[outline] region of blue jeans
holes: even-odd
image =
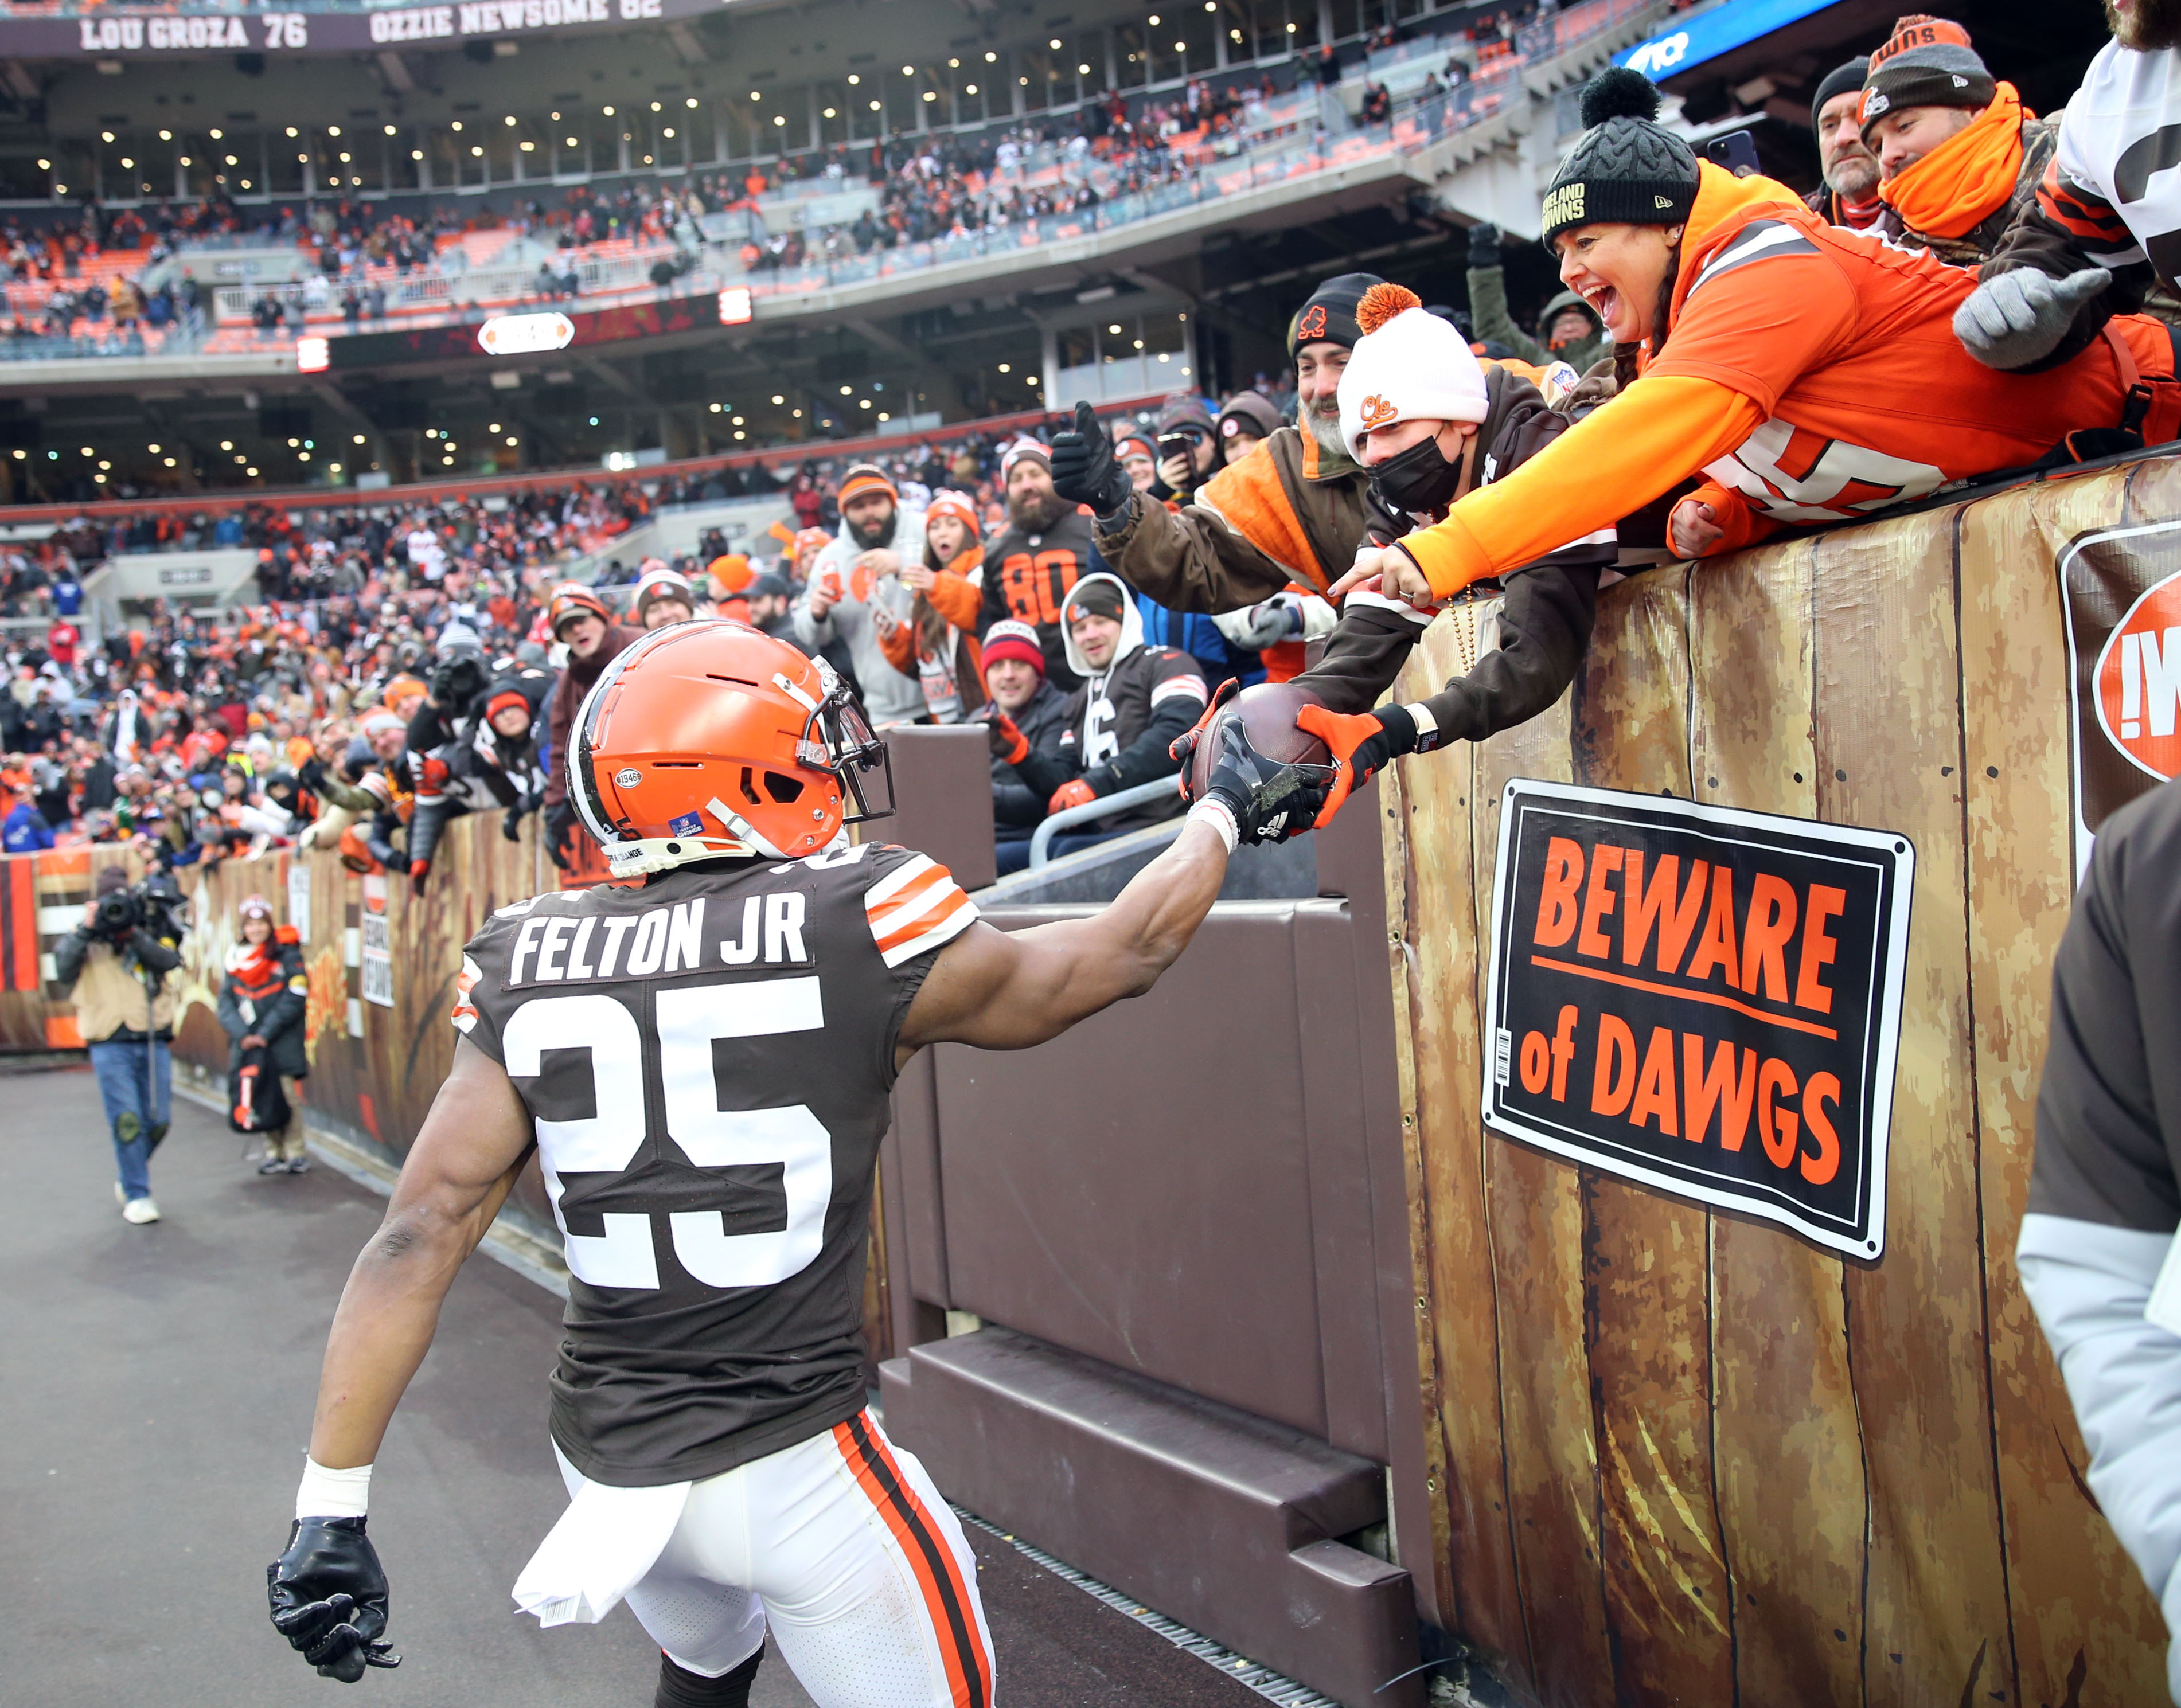
[[[96,1074],[112,1134],[119,1181],[127,1200],[149,1197],[148,1160],[154,1143],[165,1134],[171,1112],[171,1060],[166,1043],[113,1040],[90,1044],[88,1052]]]

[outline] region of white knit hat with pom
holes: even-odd
[[[1343,440],[1359,460],[1364,437],[1370,429],[1411,420],[1483,421],[1488,412],[1486,383],[1481,366],[1458,329],[1446,320],[1426,312],[1416,294],[1397,284],[1380,284],[1366,291],[1356,313],[1362,335],[1354,347],[1337,389]]]

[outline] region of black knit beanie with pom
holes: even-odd
[[[1583,224],[1605,223],[1666,226],[1687,222],[1699,185],[1697,161],[1687,141],[1654,123],[1659,106],[1659,91],[1641,73],[1626,67],[1610,67],[1592,80],[1582,93],[1581,116],[1587,128],[1562,163],[1544,198],[1542,240],[1549,247],[1559,234]]]

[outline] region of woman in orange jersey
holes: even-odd
[[[1587,129],[1568,155],[1544,201],[1543,240],[1560,255],[1562,280],[1598,310],[1617,344],[1626,388],[1516,471],[1461,499],[1437,525],[1363,554],[1334,592],[1382,580],[1382,591],[1419,604],[1526,563],[1571,536],[1610,525],[1701,473],[1708,478],[1673,510],[1672,542],[1686,556],[1737,549],[1781,526],[1855,521],[1972,477],[2031,462],[2075,430],[2120,425],[2139,377],[2170,395],[2174,361],[2164,328],[2144,319],[2113,322],[2116,337],[2039,376],[1999,375],[1968,356],[1951,330],[1953,314],[1974,286],[1974,275],[1819,220],[1785,185],[1696,161],[1685,141],[1653,122],[1659,96],[1641,74],[1615,68],[1594,80],[1583,96]]]
[[[893,668],[920,682],[930,721],[943,724],[962,722],[966,709],[985,700],[975,630],[982,598],[983,554],[975,503],[964,493],[942,489],[934,495],[925,511],[925,548],[922,561],[904,565],[900,579],[915,595],[906,619],[877,618],[881,647]]]

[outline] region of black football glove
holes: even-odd
[[[1201,739],[1226,702],[1241,691],[1238,678],[1229,677],[1222,681],[1212,695],[1206,708],[1195,725],[1169,745],[1169,756],[1180,764],[1180,791],[1184,800],[1192,805],[1198,797],[1192,788],[1192,758]]]
[[[1091,405],[1086,401],[1077,402],[1074,429],[1056,433],[1051,446],[1051,471],[1055,490],[1064,500],[1089,505],[1101,520],[1115,515],[1125,506],[1133,492],[1133,484],[1115,456],[1113,441],[1098,421]]]
[[[1471,268],[1488,268],[1502,267],[1501,234],[1497,225],[1488,222],[1479,223],[1470,229],[1468,265]]]
[[[570,833],[577,824],[577,815],[572,805],[565,799],[546,813],[544,827],[546,852],[555,865],[563,871],[570,870],[570,862],[564,846]]]
[[[271,1619],[276,1628],[320,1675],[349,1683],[361,1681],[367,1667],[393,1668],[400,1659],[383,1639],[388,1620],[388,1584],[367,1533],[364,1517],[307,1518],[294,1521],[286,1551],[267,1568]]]
[[[1282,842],[1311,828],[1339,774],[1337,766],[1275,763],[1256,752],[1240,716],[1218,719],[1203,738],[1214,743],[1212,764],[1205,796],[1223,802],[1234,815],[1239,844]]]

